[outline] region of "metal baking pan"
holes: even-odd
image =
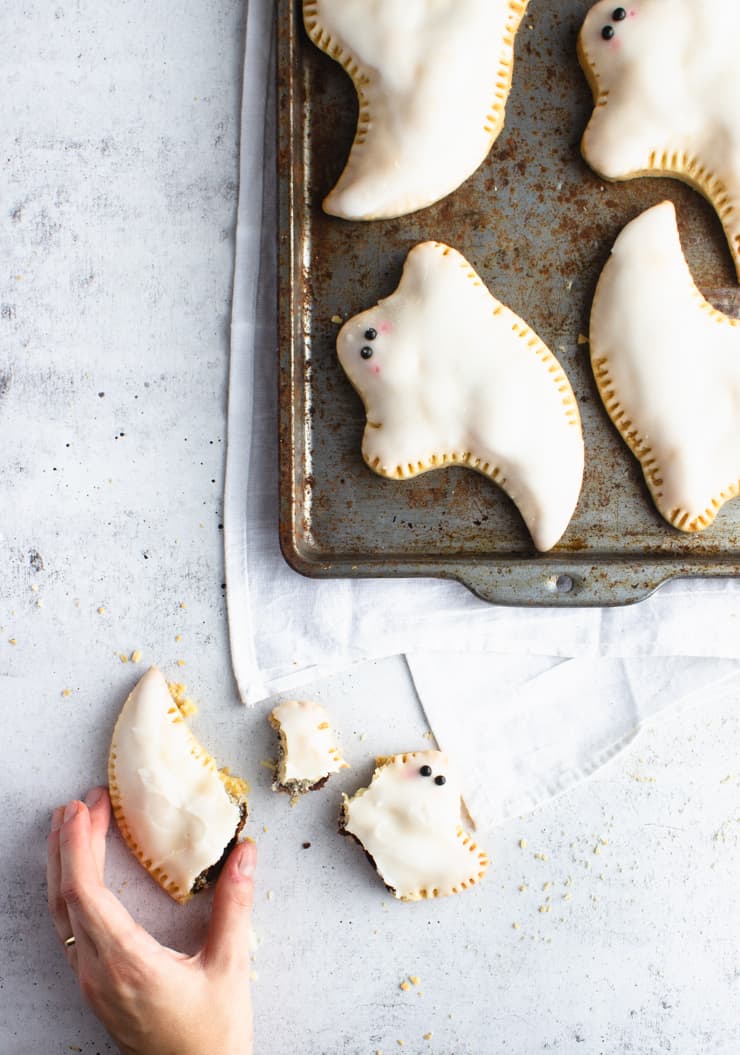
[[[606,185],[581,160],[578,143],[591,111],[591,95],[576,58],[576,36],[591,0],[534,0],[518,34],[513,89],[507,107],[506,126],[485,163],[459,190],[435,206],[397,220],[355,224],[324,215],[320,202],[341,171],[354,134],[357,108],[353,86],[341,67],[315,48],[306,36],[297,0],[278,0],[280,434],[280,538],[284,556],[295,569],[309,576],[431,576],[458,579],[485,600],[502,604],[574,606],[627,604],[644,598],[670,578],[737,575],[740,571],[740,500],[727,504],[706,532],[691,536],[672,529],[654,509],[639,466],[606,416],[592,378],[585,335],[596,281],[619,230],[644,209],[669,197],[676,203],[684,249],[698,286],[713,303],[730,314],[740,314],[740,296],[722,229],[710,206],[677,180],[645,179]],[[379,478],[365,466],[360,452],[365,410],[335,358],[336,315],[346,319],[395,289],[409,248],[427,238],[445,242],[461,250],[497,297],[525,319],[558,355],[578,396],[587,447],[583,492],[569,529],[553,552],[538,555],[514,505],[494,484],[468,469],[450,468],[398,483]]]

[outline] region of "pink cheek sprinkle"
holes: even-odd
[[[377,364],[372,367],[372,372],[376,375],[380,375],[381,371],[381,367]]]
[[[632,18],[637,16],[637,11],[633,9],[630,9],[628,13],[630,18]]]
[[[393,330],[393,325],[390,321],[385,321],[380,323],[378,328],[380,333],[387,334],[391,333]]]
[[[621,49],[621,43],[619,39],[615,37],[611,42],[611,49],[617,51]]]

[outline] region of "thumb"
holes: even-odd
[[[211,919],[205,945],[204,956],[207,967],[220,971],[244,971],[248,970],[252,941],[251,914],[253,899],[253,876],[257,859],[256,844],[247,840],[237,846],[229,855],[215,889]]]

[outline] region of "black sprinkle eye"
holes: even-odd
[[[432,776],[432,768],[428,765],[423,765],[419,771],[421,776],[428,777]]]
[[[627,15],[625,8],[621,7],[617,7],[614,11],[612,16],[614,21],[621,21],[625,19]]]
[[[602,30],[602,36],[604,40],[611,40],[615,36],[615,32],[614,27],[610,25],[606,25]]]
[[[377,332],[374,328],[370,328],[365,331],[365,335],[366,340],[371,341],[375,340],[377,336]]]
[[[446,777],[442,775],[438,775],[434,781],[436,785],[441,786],[446,783]]]
[[[366,360],[370,359],[373,354],[373,350],[370,346],[366,346],[361,348],[360,353],[361,357]]]

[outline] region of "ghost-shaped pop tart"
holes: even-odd
[[[740,64],[737,53],[740,36],[740,4],[735,0],[633,0],[623,5],[610,0],[600,0],[589,10],[579,36],[578,55],[593,93],[595,107],[582,141],[582,155],[597,173],[609,180],[624,180],[639,176],[673,176],[693,186],[710,201],[722,221],[738,274],[740,278]]]
[[[435,241],[416,245],[408,255],[398,289],[374,307],[348,320],[337,335],[339,361],[364,402],[367,418],[361,455],[372,470],[396,481],[454,464],[477,470],[500,486],[516,504],[539,551],[550,550],[565,532],[578,500],[583,477],[584,447],[579,413],[573,390],[558,360],[523,320],[494,298],[468,262],[456,250]]]
[[[593,302],[590,327],[591,362],[602,400],[617,429],[641,464],[646,481],[659,512],[673,526],[688,533],[707,529],[725,502],[740,494],[740,320],[725,315],[708,303],[696,287],[681,248],[673,203],[665,202],[639,215],[620,233],[600,277]]]
[[[215,761],[196,740],[185,722],[185,708],[175,696],[161,672],[153,666],[140,680],[126,700],[114,728],[109,755],[109,784],[112,809],[124,840],[146,870],[178,902],[185,903],[214,878],[247,819],[247,783],[218,767]]]
[[[488,865],[488,857],[462,825],[460,785],[446,753],[431,750],[378,758],[370,787],[360,789],[351,797],[344,795],[339,830],[354,837],[370,857],[384,883],[397,899],[411,901],[447,896],[467,889],[482,880]]]
[[[279,736],[279,754],[273,790],[287,792],[294,796],[317,790],[324,786],[329,778],[349,766],[342,756],[337,741],[337,734],[333,727],[327,710],[321,705],[313,701],[301,700],[290,700],[279,703],[271,712],[268,720]]]
[[[352,220],[370,220],[400,216],[432,204],[458,188],[482,163],[503,126],[514,63],[514,39],[529,0],[303,0],[306,31],[315,44],[344,67],[356,87],[359,105],[357,130],[346,167],[324,204],[327,213]]]

